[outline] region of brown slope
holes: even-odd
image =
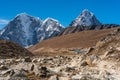
[[[95,46],[96,42],[98,41],[103,37],[104,37],[110,33],[112,32],[110,31],[113,31],[117,28],[113,28],[111,29],[97,30],[84,31],[76,33],[65,35],[57,37],[52,38],[47,40],[45,40],[29,48],[29,50],[33,52],[38,49],[43,47],[45,48],[49,48],[47,47],[52,48],[74,48],[81,47],[86,48]]]
[[[0,58],[6,58],[19,57],[32,56],[33,54],[26,49],[22,47],[15,43],[8,41],[4,40],[0,40]]]
[[[112,60],[115,61],[116,60],[120,62],[120,28],[119,28],[112,33],[108,35],[102,39],[97,42],[94,50],[91,52],[92,54],[103,55],[102,58],[106,59],[104,60],[110,60],[108,61]]]

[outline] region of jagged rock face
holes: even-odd
[[[21,45],[22,46],[27,47],[31,45],[33,45],[43,40],[48,38],[53,37],[59,33],[63,28],[64,27],[60,25],[59,22],[52,20],[51,22],[48,20],[43,21],[38,18],[31,16],[25,13],[22,13],[18,15],[11,21],[10,22],[2,31],[1,29],[0,35],[0,39],[3,39],[12,41],[17,43]]]
[[[104,25],[94,26],[88,26],[90,27],[84,26],[78,26],[74,27],[72,26],[65,29],[60,33],[60,35],[64,35],[68,34],[82,31],[87,30],[92,30],[101,29],[105,29],[110,28],[119,27],[119,25],[113,24],[102,24]]]
[[[47,39],[51,37],[57,36],[64,28],[63,27],[59,22],[58,24],[58,21],[51,18],[48,18],[44,20],[42,25],[41,26],[37,31],[37,35],[38,41],[43,41],[41,40]]]
[[[71,26],[94,26],[101,25],[101,24],[97,19],[93,13],[88,11],[89,10],[84,9],[86,10],[83,10],[83,11],[80,16],[79,16],[73,21],[72,22],[70,25]]]
[[[12,21],[3,29],[4,31],[1,36],[1,38],[6,39],[11,41],[16,42],[23,46],[27,46],[33,44],[35,44],[37,39],[35,36],[36,35],[35,30],[35,28],[39,27],[41,24],[43,22],[38,19],[30,16],[26,14],[21,14],[19,15]]]

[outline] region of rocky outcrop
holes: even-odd
[[[120,34],[120,28],[119,28],[113,32],[112,33],[107,35],[107,36],[103,38],[99,41],[97,42],[96,47],[96,48],[92,53],[96,54],[103,55],[103,58],[104,56],[106,60],[109,60],[120,61],[119,56],[120,58],[120,36],[119,38]]]
[[[94,26],[72,26],[68,27],[61,32],[60,35],[64,35],[77,32],[88,30],[97,30],[106,29],[110,28],[119,27],[119,25],[113,24],[102,24],[104,25]]]

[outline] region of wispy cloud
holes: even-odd
[[[9,20],[4,19],[0,19],[0,25],[8,24]]]

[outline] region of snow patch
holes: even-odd
[[[3,29],[2,31],[1,29],[0,35],[2,35],[5,31],[5,29]]]

